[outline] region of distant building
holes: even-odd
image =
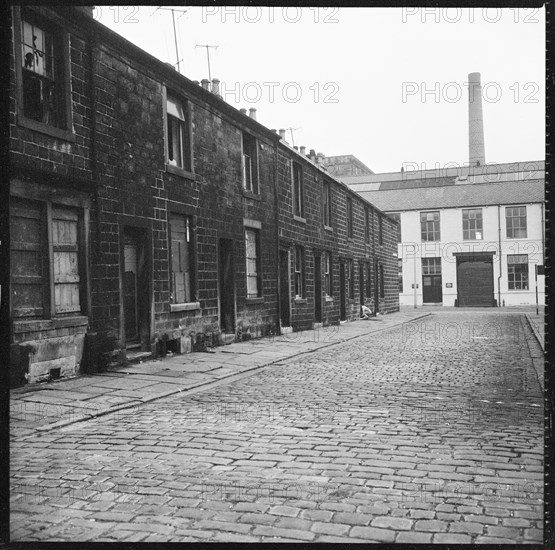
[[[370,174],[374,174],[374,172],[353,155],[346,155],[325,157],[322,154],[320,162],[326,169],[329,173],[335,177],[348,176],[356,176]]]
[[[482,105],[482,92],[479,73],[469,73],[468,124],[469,161],[467,166],[438,168],[430,170],[343,176],[338,177],[362,196],[400,222],[398,238],[398,268],[400,305],[437,304],[447,306],[498,306],[525,305],[545,302],[543,267],[545,255],[545,222],[544,201],[545,165],[543,161],[486,165]]]
[[[355,191],[400,222],[398,240],[398,264],[400,305],[441,304],[447,306],[493,306],[535,304],[537,287],[539,303],[544,304],[544,279],[543,272],[545,239],[544,226],[545,217],[544,202],[545,165],[543,161],[417,171],[409,171],[340,178]]]

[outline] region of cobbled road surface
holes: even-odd
[[[122,412],[13,442],[11,446],[11,538],[15,541],[273,541],[459,543],[537,543],[543,540],[543,399],[526,340],[532,337],[522,315],[463,311],[438,313],[419,321],[338,345],[260,370],[254,375],[191,395],[179,395],[150,403],[130,412]]]

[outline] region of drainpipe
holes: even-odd
[[[545,265],[545,235],[544,214],[544,203],[542,202],[540,206],[541,210],[541,218],[542,238],[542,264]]]
[[[502,262],[501,239],[501,206],[502,205],[498,204],[498,235],[499,257],[499,264],[498,287],[498,307],[501,307],[501,288],[500,288],[502,273]]]

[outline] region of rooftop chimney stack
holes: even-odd
[[[250,108],[249,111],[249,116],[254,120],[256,120],[256,108]]]
[[[303,144],[303,146],[300,146],[300,152],[302,155],[306,155],[306,148]]]
[[[283,139],[285,142],[286,134],[286,130],[284,129],[279,129],[279,134],[282,140]]]
[[[480,73],[474,73],[468,74],[469,90],[469,166],[480,166],[486,164],[485,157],[484,135],[482,105],[482,91],[480,77]]]
[[[241,107],[240,112],[245,115],[247,114],[247,112],[246,108],[242,108]]]
[[[208,79],[202,79],[201,82],[202,88],[206,90],[209,90],[209,86],[210,82]]]
[[[310,154],[309,154],[311,162],[315,162],[316,158],[316,153],[314,149],[310,149]]]
[[[220,92],[220,80],[216,78],[215,78],[213,79],[212,80],[212,90],[211,90],[216,96],[221,97]]]

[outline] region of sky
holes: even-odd
[[[223,98],[236,108],[257,108],[257,120],[271,129],[287,129],[287,142],[331,156],[353,154],[376,173],[453,166],[464,166],[468,161],[468,73],[481,72],[486,163],[544,160],[545,156],[545,8],[372,8],[175,6],[174,13],[178,52],[176,56],[171,6],[96,6],[94,18],[162,61],[175,64],[179,58],[181,73],[194,81],[209,77],[206,44],[210,58],[210,77],[220,79]]]

